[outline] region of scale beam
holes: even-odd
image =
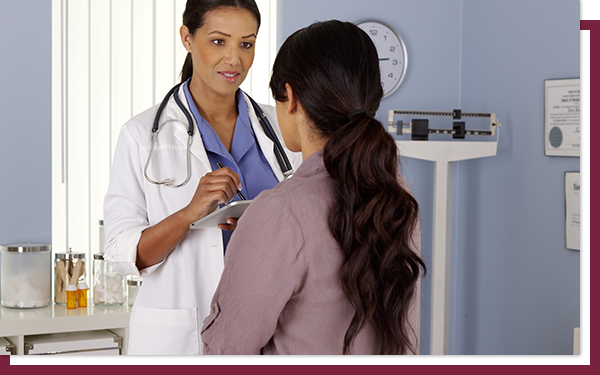
[[[412,134],[412,140],[417,141],[425,141],[429,140],[429,134],[436,134],[451,135],[455,139],[465,139],[466,136],[495,136],[497,128],[501,126],[495,113],[464,113],[460,110],[455,110],[451,112],[419,111],[412,111],[390,110],[389,114],[388,131],[397,135]],[[429,119],[412,119],[412,122],[395,121],[395,116],[430,117],[451,117],[455,120],[460,120],[464,118],[490,118],[490,130],[472,130],[466,129],[466,123],[463,121],[454,121],[452,129],[435,129],[429,128]]]

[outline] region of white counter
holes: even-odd
[[[126,354],[127,350],[129,318],[130,308],[127,303],[118,307],[103,307],[92,305],[87,307],[70,310],[63,306],[52,303],[48,307],[36,309],[16,309],[0,307],[0,336],[9,340],[17,349],[17,354],[23,354],[27,336],[33,335],[101,330],[109,330],[122,337],[124,345],[122,354]]]

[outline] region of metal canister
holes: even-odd
[[[13,308],[38,308],[48,306],[51,298],[51,286],[52,282],[51,271],[51,245],[25,243],[19,244],[0,245],[1,283],[1,304],[6,307]]]

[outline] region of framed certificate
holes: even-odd
[[[581,116],[580,115],[580,78],[575,79],[545,80],[545,152],[546,156],[555,156],[580,157]]]
[[[580,172],[567,172],[565,175],[565,189],[566,211],[566,248],[572,250],[580,250],[580,198],[581,200],[580,191]]]

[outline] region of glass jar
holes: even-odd
[[[95,305],[106,306],[119,306],[123,304],[125,300],[125,278],[117,272],[109,262],[105,261],[102,254],[94,254],[94,273],[93,300]]]
[[[38,244],[13,244],[0,246],[1,282],[1,304],[6,307],[15,308],[38,308],[48,306],[51,298],[51,246]]]
[[[66,253],[56,253],[54,262],[55,280],[55,289],[54,300],[56,304],[65,305],[67,302],[67,298],[66,289],[68,285],[73,285],[77,286],[79,283],[84,282],[86,277],[85,254],[81,253],[73,253],[69,251]]]
[[[127,279],[128,295],[128,302],[129,306],[133,306],[134,304],[142,284],[142,278],[136,277],[131,277]]]

